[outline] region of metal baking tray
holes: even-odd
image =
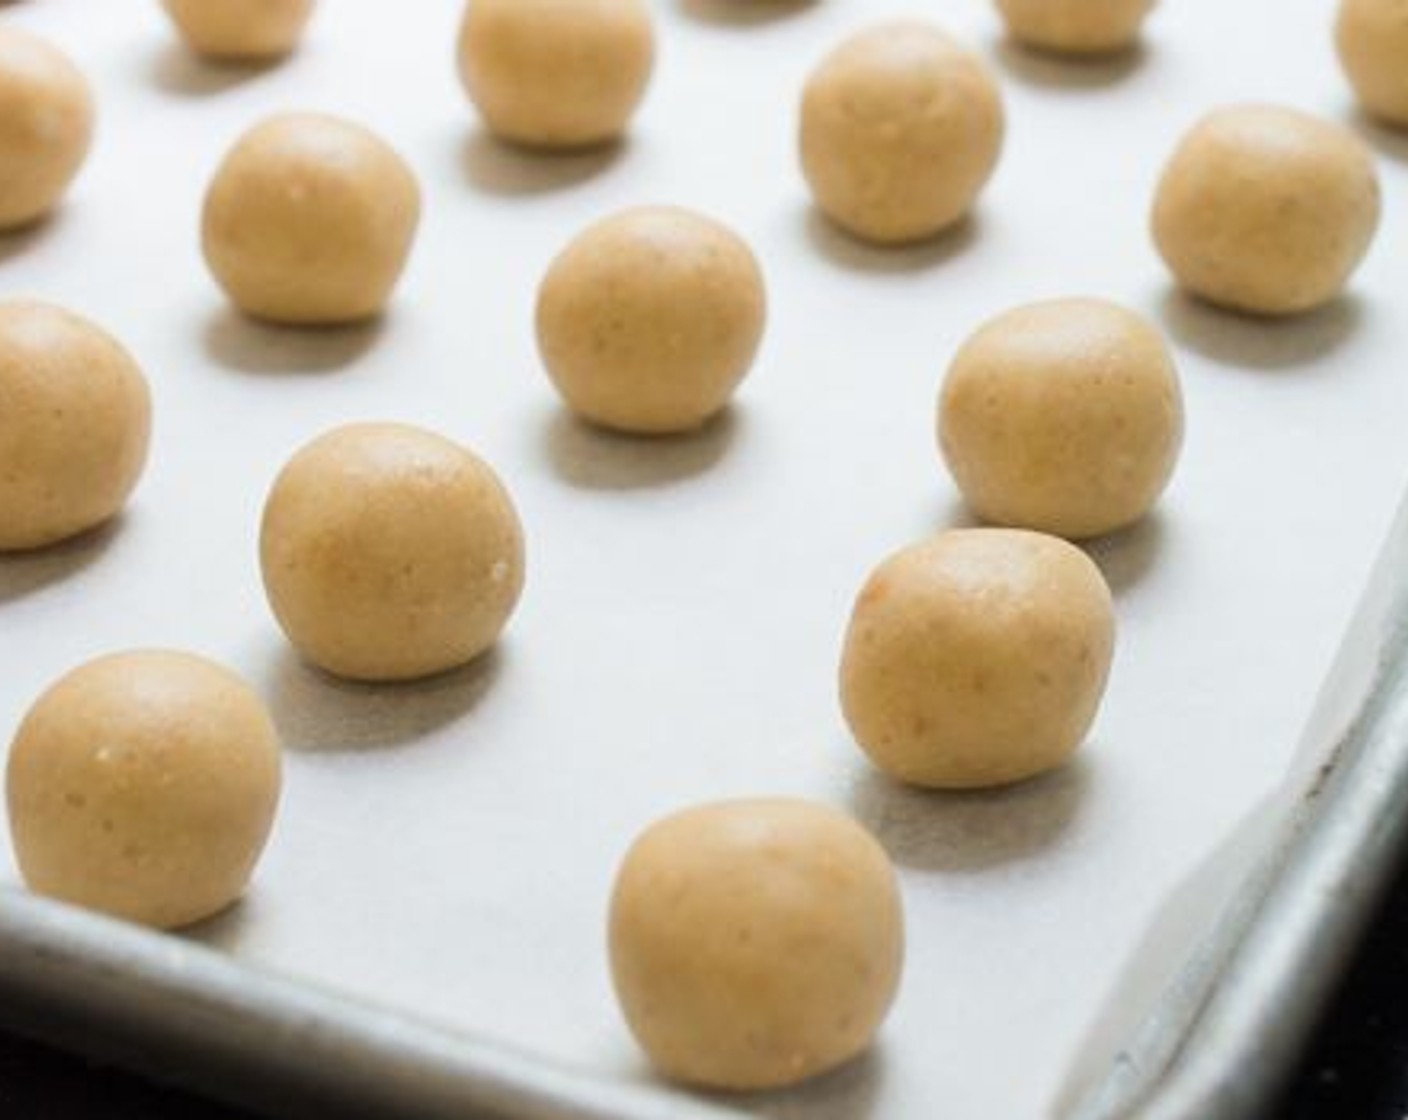
[[[1005,158],[973,221],[932,246],[880,253],[847,241],[811,213],[794,162],[794,106],[806,70],[850,28],[918,9],[899,0],[661,2],[659,71],[629,144],[558,160],[502,150],[475,128],[450,66],[458,2],[322,4],[306,48],[284,66],[255,73],[204,68],[173,47],[158,5],[48,0],[3,15],[60,41],[91,73],[101,103],[98,145],[69,203],[53,222],[0,244],[0,295],[42,295],[91,315],[126,341],[153,380],[158,422],[149,473],[121,523],[68,547],[0,561],[0,726],[10,727],[50,679],[98,652],[154,644],[196,649],[241,670],[268,698],[288,747],[285,804],[253,889],[236,909],[181,936],[154,935],[28,896],[0,844],[0,1018],[212,1090],[296,1113],[321,1100],[389,1114],[618,1117],[1246,1117],[1268,1101],[1384,881],[1402,827],[1405,526],[1390,526],[1408,468],[1402,386],[1408,143],[1356,120],[1315,0],[1162,5],[1137,55],[1079,68],[1006,46],[986,2],[954,0],[940,18],[990,57],[1003,80],[1011,124]],[[835,701],[835,664],[852,595],[879,557],[964,515],[932,447],[932,402],[949,355],[983,318],[1027,299],[1083,292],[1124,300],[1167,326],[1184,378],[1190,434],[1178,476],[1154,518],[1090,548],[1116,591],[1121,636],[1107,703],[1080,761],[1043,781],[971,797],[920,794],[877,778],[848,741]],[[900,1001],[870,1056],[795,1092],[711,1099],[655,1082],[619,1022],[605,969],[604,910],[617,860],[646,822],[694,800],[760,792],[812,796],[851,810],[879,836],[901,869],[911,948]],[[288,654],[262,600],[253,541],[265,489],[290,451],[328,425],[363,417],[417,421],[468,442],[495,464],[517,498],[529,538],[529,580],[522,606],[498,652],[463,672],[405,688],[352,687],[316,675]],[[538,368],[530,333],[533,292],[547,262],[573,232],[610,209],[651,200],[696,207],[733,225],[756,247],[770,282],[771,326],[759,363],[728,416],[695,438],[640,443],[593,433],[563,416]],[[1346,120],[1380,151],[1387,212],[1376,248],[1343,301],[1294,323],[1256,324],[1195,305],[1171,289],[1144,232],[1152,184],[1176,137],[1208,105],[1251,97],[1288,102]],[[352,331],[301,333],[259,328],[226,311],[198,259],[200,192],[227,144],[259,115],[285,107],[337,111],[379,130],[413,162],[425,186],[425,223],[393,311]],[[1390,541],[1366,599],[1372,559]]]

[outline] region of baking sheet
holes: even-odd
[[[11,727],[44,684],[79,661],[112,648],[169,644],[211,654],[250,676],[269,700],[289,746],[286,795],[275,835],[248,900],[193,935],[240,960],[387,1004],[622,1082],[649,1078],[618,1018],[604,965],[604,906],[618,857],[644,823],[693,800],[758,792],[811,795],[852,810],[881,837],[902,870],[911,937],[906,982],[878,1049],[866,1060],[799,1092],[739,1102],[777,1116],[1021,1116],[1044,1115],[1159,904],[1279,782],[1405,481],[1403,259],[1408,142],[1356,122],[1330,46],[1325,6],[1305,0],[1168,3],[1151,19],[1148,49],[1118,63],[1076,69],[1007,48],[987,4],[955,0],[940,12],[890,0],[659,3],[660,68],[630,143],[615,151],[551,160],[504,151],[477,130],[452,75],[457,3],[324,3],[303,51],[286,66],[259,73],[208,70],[176,50],[156,4],[43,0],[4,13],[65,45],[91,75],[101,100],[98,146],[68,205],[53,223],[0,244],[0,293],[44,296],[89,314],[127,341],[152,378],[158,417],[151,466],[129,512],[112,531],[44,555],[0,561],[0,726]],[[1123,300],[1166,323],[1184,375],[1190,430],[1179,474],[1154,519],[1092,549],[1116,589],[1122,630],[1109,696],[1084,757],[1059,775],[1005,793],[957,797],[908,792],[873,776],[847,739],[834,699],[835,666],[851,597],[873,563],[904,542],[963,517],[932,446],[932,402],[949,355],[983,318],[1026,299],[1085,292]],[[328,425],[371,417],[424,423],[470,443],[497,466],[517,498],[529,537],[529,587],[505,642],[487,662],[428,684],[390,690],[337,685],[288,655],[262,600],[254,544],[263,492],[290,451]],[[769,279],[773,319],[760,361],[730,415],[697,438],[645,445],[583,430],[563,415],[536,364],[530,317],[537,278],[566,239],[599,214],[640,201],[691,205],[729,222],[755,245]],[[1226,317],[1174,294],[1143,231],[1154,179],[1175,138],[1205,106],[1245,98],[1277,99],[1354,122],[1380,151],[1387,210],[1376,248],[1344,301],[1305,320],[1272,326]],[[229,142],[263,113],[288,107],[335,111],[371,125],[408,156],[426,189],[425,224],[392,313],[370,328],[303,335],[252,326],[227,311],[199,261],[196,232],[201,190]],[[994,59],[1010,110],[1007,152],[974,221],[931,247],[883,253],[852,244],[813,216],[794,164],[794,103],[807,69],[847,31],[887,15],[934,15]]]

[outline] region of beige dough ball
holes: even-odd
[[[990,321],[966,342],[951,365],[940,396],[937,426],[941,450],[967,503],[982,520],[1080,539],[1110,532],[1142,518],[1165,488],[1178,458],[1183,436],[1183,409],[1178,374],[1159,330],[1144,318],[1116,304],[1097,299],[1062,299],[1022,306]]]
[[[750,368],[761,340],[766,316],[764,281],[756,259],[744,241],[717,222],[681,209],[656,207],[628,210],[591,226],[555,258],[542,284],[537,305],[537,332],[540,351],[549,375],[568,405],[588,421],[627,432],[657,434],[696,429],[722,409]]]
[[[547,148],[574,148],[604,143],[620,137],[646,90],[653,66],[654,38],[648,0],[469,0],[457,45],[459,69],[464,88],[494,134],[510,142]]]
[[[363,127],[327,115],[301,113],[273,116],[246,133],[225,158],[208,189],[203,212],[203,249],[212,273],[234,303],[250,316],[288,324],[337,324],[370,318],[382,310],[404,267],[419,219],[419,189],[411,170],[391,148]]]
[[[432,432],[401,424],[367,423],[339,427],[310,442],[289,461],[275,482],[265,505],[260,543],[263,578],[272,610],[295,649],[311,663],[343,677],[383,681],[410,679],[445,671],[470,661],[493,644],[516,605],[524,578],[524,544],[514,505],[492,469],[470,451]]]
[[[1152,221],[1154,238],[1167,265],[1185,288],[1210,302],[1252,313],[1278,316],[1306,311],[1330,301],[1339,293],[1368,250],[1380,218],[1380,187],[1368,147],[1346,129],[1295,109],[1250,104],[1219,108],[1203,118],[1181,142],[1165,169],[1157,190]]]
[[[963,218],[996,165],[1004,136],[1004,115],[998,86],[981,59],[940,30],[923,22],[909,21],[881,25],[849,38],[820,64],[806,84],[801,111],[800,149],[803,170],[818,205],[836,223],[857,236],[880,243],[904,243],[933,236]]]
[[[52,305],[26,300],[0,301],[0,489],[0,550],[30,549],[57,542],[100,524],[120,511],[143,471],[148,449],[151,406],[146,380],[135,362],[117,341],[85,319]]]
[[[949,531],[896,553],[877,568],[858,597],[845,640],[840,676],[842,709],[857,741],[878,767],[899,780],[927,787],[960,789],[994,786],[1023,780],[1062,765],[1084,740],[1102,698],[1112,657],[1115,624],[1111,594],[1099,570],[1084,553],[1061,539],[1024,530],[979,529]]]
[[[1113,53],[1131,47],[1138,37],[1143,21],[1154,5],[1154,0],[997,0],[997,5],[1013,38],[1024,45],[1042,50],[1075,55],[1093,55]]]
[[[1408,6],[1401,0],[1341,0],[1336,27],[1336,41],[1343,67],[1364,109],[1389,124],[1408,127]]]
[[[0,230],[14,229],[34,222],[53,209],[79,170],[89,150],[95,109],[87,80],[65,54],[41,39],[10,25],[0,25]]]
[[[191,50],[214,59],[236,61],[259,61],[275,59],[290,53],[296,46],[313,11],[315,0],[163,0],[163,5]]]
[[[10,749],[7,778],[8,810],[16,857],[27,884],[36,892],[162,929],[184,926],[222,910],[242,894],[269,834],[280,791],[280,755],[275,730],[259,698],[237,675],[205,659],[180,652],[144,651],[108,655],[77,668],[49,688],[28,712]]]
[[[620,868],[610,906],[609,945],[615,990],[631,1030],[655,1066],[666,1076],[695,1085],[732,1091],[788,1086],[842,1064],[867,1048],[889,1009],[899,982],[903,956],[903,917],[895,873],[879,844],[847,815],[803,801],[771,799],[720,802],[689,809],[658,822],[639,836]]]

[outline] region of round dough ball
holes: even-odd
[[[88,82],[68,57],[50,44],[9,24],[0,25],[0,230],[14,229],[32,223],[52,210],[75,177],[88,152],[93,129],[94,105]]]
[[[1161,176],[1153,211],[1153,235],[1165,261],[1183,287],[1208,301],[1238,310],[1267,315],[1293,314],[1321,306],[1337,296],[1366,253],[1380,220],[1380,188],[1370,151],[1356,136],[1339,126],[1295,109],[1265,105],[1239,105],[1217,109],[1202,119],[1181,142]]]
[[[151,405],[147,383],[139,367],[119,343],[92,323],[63,309],[33,300],[0,301],[0,488],[0,550],[30,549],[57,542],[100,524],[120,511],[143,471],[149,443]]]
[[[1184,424],[1180,383],[1171,355],[1159,331],[1142,317],[1118,305],[1097,299],[1062,299],[1021,306],[988,322],[962,346],[950,368],[939,400],[938,431],[941,450],[968,505],[984,521],[1045,531],[1070,539],[1109,533],[1142,518],[1166,487],[1181,449]]]
[[[589,227],[556,258],[542,283],[537,304],[537,332],[540,351],[550,377],[570,407],[589,421],[621,431],[648,434],[672,433],[698,428],[724,407],[754,360],[767,318],[764,281],[755,257],[741,238],[714,221],[678,208],[653,207],[628,210]]]
[[[930,237],[959,221],[989,178],[998,160],[1004,135],[1004,115],[998,86],[980,58],[938,29],[922,22],[908,21],[881,25],[849,38],[820,64],[806,84],[801,111],[800,149],[803,170],[818,205],[827,216],[854,235],[879,243],[903,243]]]
[[[996,0],[1010,35],[1022,44],[1041,50],[1074,55],[1096,55],[1117,52],[1131,47],[1137,39],[1144,20],[1154,5],[1154,0]]]
[[[857,741],[878,767],[899,780],[927,787],[960,789],[995,786],[1027,779],[1063,764],[1084,740],[1104,692],[1113,652],[1114,616],[1110,591],[1097,567],[1084,553],[1061,539],[1024,530],[978,529],[949,531],[895,553],[872,574],[858,598],[846,637],[840,675],[842,708]]]
[[[237,61],[259,61],[275,59],[290,53],[296,46],[313,11],[315,0],[163,0],[163,5],[191,50],[213,59]]]
[[[1400,0],[1341,0],[1336,27],[1336,41],[1342,64],[1360,102],[1367,112],[1390,124],[1408,127],[1408,7]]]
[[[379,681],[411,679],[445,671],[471,661],[494,643],[517,603],[524,579],[524,547],[520,524],[510,497],[491,468],[470,451],[432,432],[397,423],[362,423],[337,428],[312,441],[293,456],[275,481],[264,508],[260,546],[264,582],[272,610],[292,644],[306,660],[338,676]]]
[[[8,808],[15,853],[26,882],[36,892],[152,926],[174,929],[221,911],[242,894],[270,832],[280,789],[280,754],[275,730],[259,698],[237,675],[201,657],[170,651],[139,651],[106,656],[78,667],[49,688],[29,710],[10,749],[7,778]]]
[[[656,823],[639,837],[622,863],[611,902],[609,926],[610,957],[616,992],[631,1030],[659,1071],[674,1079],[710,1088],[748,1090],[787,1086],[836,1067],[859,1054],[871,1043],[896,993],[903,961],[903,914],[895,875],[885,852],[867,832],[846,815],[800,800],[764,799],[721,802],[692,808]]]
[[[401,157],[366,128],[327,115],[300,113],[273,116],[248,131],[225,158],[208,189],[203,212],[203,247],[208,266],[231,300],[248,315],[276,322],[309,325],[347,323],[369,318],[382,310],[405,265],[419,219],[420,199],[416,179]]]
[[[653,68],[654,38],[648,0],[469,0],[458,43],[459,71],[465,89],[492,132],[504,140],[530,146],[569,149],[604,143],[620,137],[644,94]]]

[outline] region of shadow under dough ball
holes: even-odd
[[[630,433],[663,434],[696,429],[722,409],[750,368],[762,338],[766,317],[764,279],[753,253],[737,235],[715,221],[679,208],[652,207],[627,210],[587,228],[553,261],[540,287],[536,318],[539,349],[553,383],[574,412],[597,424]]]
[[[803,172],[819,207],[829,218],[854,235],[878,243],[906,243],[933,236],[963,218],[995,168],[1003,142],[1004,116],[999,89],[983,60],[939,29],[917,20],[884,24],[852,36],[825,58],[806,82],[801,109],[800,150]]]
[[[1336,42],[1341,62],[1361,104],[1368,113],[1389,124],[1408,128],[1408,5],[1402,0],[1341,0],[1336,27]]]
[[[903,917],[896,877],[884,850],[861,826],[837,811],[797,799],[761,799],[712,803],[676,813],[647,829],[631,847],[618,873],[610,906],[609,939],[613,983],[629,1027],[655,1066],[666,1076],[691,1084],[730,1091],[786,1087],[833,1068],[867,1049],[895,998],[904,955]]]
[[[260,699],[237,675],[210,661],[180,652],[144,651],[105,656],[75,669],[49,688],[29,710],[10,749],[7,776],[8,812],[16,856],[27,884],[36,892],[159,928],[181,927],[221,911],[242,894],[270,832],[279,797],[281,764],[275,729]]]
[[[1059,538],[1023,530],[978,529],[947,531],[895,553],[873,572],[857,599],[845,639],[840,674],[841,707],[858,743],[879,769],[902,781],[931,788],[963,789],[1003,785],[1039,775],[1064,763],[1084,741],[1102,699],[1113,654],[1115,624],[1111,593],[1098,568],[1082,551]]]
[[[339,427],[317,438],[294,455],[277,478],[265,503],[260,540],[261,567],[270,606],[294,648],[308,661],[340,677],[376,681],[413,679],[445,671],[470,661],[493,645],[518,601],[524,578],[524,546],[520,524],[510,497],[491,468],[470,451],[434,433],[402,424],[364,423]]]
[[[1235,310],[1265,315],[1291,315],[1322,306],[1339,294],[1367,252],[1380,220],[1381,194],[1372,155],[1365,144],[1345,128],[1294,108],[1244,103],[1215,110],[1201,119],[1177,146],[1158,183],[1152,217],[1153,236],[1165,262],[1183,287],[1206,300]]]
[[[90,322],[56,306],[28,300],[0,301],[0,488],[0,551],[37,548],[66,539],[108,520],[121,509],[140,478],[147,457],[151,420],[151,401],[146,379],[130,355],[116,340]]]
[[[89,151],[94,121],[93,97],[86,79],[66,55],[42,39],[7,24],[0,26],[0,230],[14,229],[36,221],[52,210],[77,174]]]
[[[163,0],[163,5],[186,44],[195,52],[212,59],[236,62],[257,62],[277,59],[294,51],[314,9],[314,0]]]
[[[370,131],[354,123],[321,114],[299,113],[272,116],[245,133],[222,161],[207,192],[202,215],[202,239],[205,258],[216,279],[236,306],[253,317],[293,325],[328,325],[365,320],[381,312],[406,264],[419,219],[421,194],[413,174],[401,157]]]
[[[502,139],[527,146],[570,149],[604,143],[622,136],[648,85],[654,62],[654,33],[648,0],[469,0],[458,41],[458,64],[463,86],[491,131]]]
[[[1040,50],[1076,56],[1109,54],[1128,49],[1137,41],[1145,18],[1154,6],[1155,0],[996,0],[1010,35],[1021,44]]]
[[[961,347],[948,372],[939,398],[938,431],[941,451],[969,507],[985,521],[1078,539],[1110,533],[1143,517],[1166,487],[1178,459],[1184,432],[1182,392],[1171,353],[1159,331],[1146,319],[1114,303],[1093,299],[1060,299],[1022,306],[990,320]]]

